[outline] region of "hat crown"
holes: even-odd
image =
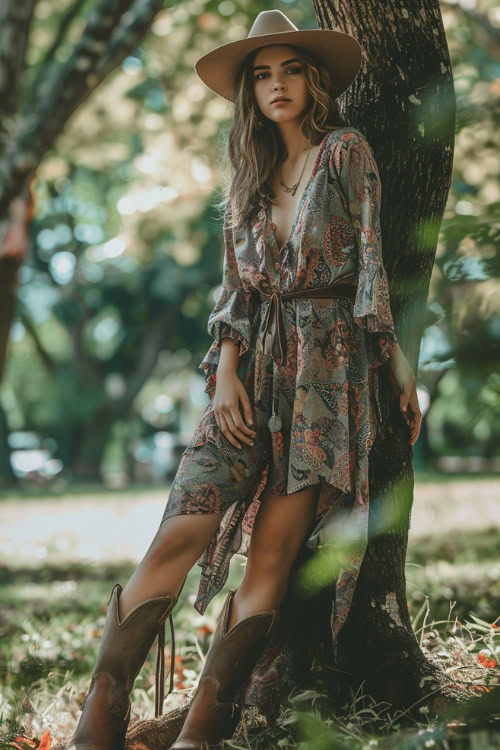
[[[268,34],[288,32],[294,32],[300,30],[279,10],[269,10],[260,12],[254,22],[248,34],[248,38]]]
[[[259,12],[246,37],[220,45],[197,60],[195,64],[195,70],[201,80],[215,93],[232,102],[236,102],[237,96],[235,84],[238,75],[248,55],[262,47],[276,44],[296,46],[313,54],[332,72],[335,86],[331,93],[336,98],[340,97],[355,79],[361,66],[362,48],[358,41],[351,35],[337,29],[313,29],[299,30],[282,11],[275,9]]]

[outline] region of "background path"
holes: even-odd
[[[127,561],[137,562],[143,557],[159,525],[168,495],[168,485],[163,489],[152,489],[111,493],[107,491],[84,494],[68,493],[62,498],[42,497],[34,499],[6,499],[0,502],[0,561],[10,566],[37,565],[71,560],[112,562]],[[498,501],[499,483],[495,479],[466,478],[452,481],[416,482],[409,543],[423,536],[449,533],[455,531],[478,531],[490,528],[500,528],[500,517]]]

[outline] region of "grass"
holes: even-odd
[[[0,664],[0,747],[47,750],[52,739],[52,750],[57,750],[59,738],[70,736],[78,719],[79,709],[89,682],[104,623],[109,594],[114,583],[127,581],[136,563],[89,563],[48,555],[42,564],[28,565],[29,550],[19,548],[19,557],[0,566],[0,637],[2,654]],[[499,683],[500,639],[498,617],[500,610],[500,582],[499,567],[500,529],[491,527],[480,530],[422,534],[409,544],[406,567],[408,600],[414,631],[427,657],[440,665],[455,680],[462,680],[469,693],[481,695],[485,705]],[[277,726],[267,729],[262,718],[249,709],[238,734],[225,748],[284,748],[320,750],[348,747],[357,750],[368,748],[466,748],[486,750],[500,746],[500,713],[490,708],[481,720],[449,723],[430,720],[424,708],[413,728],[405,725],[400,714],[388,714],[361,690],[347,697],[342,711],[321,722],[316,706],[320,696],[310,692],[290,697],[290,706],[284,709]],[[182,702],[196,683],[201,666],[201,654],[206,653],[225,592],[211,604],[202,618],[191,605],[198,585],[199,567],[194,565],[182,594],[181,605],[174,610],[177,642],[176,659],[176,692],[167,699],[166,708]],[[156,651],[153,647],[132,691],[133,721],[154,716],[154,678]],[[225,590],[238,584],[242,570],[233,564]]]

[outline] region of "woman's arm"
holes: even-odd
[[[239,357],[239,342],[231,337],[223,337],[221,341],[221,350],[219,364],[217,370],[218,373],[222,372],[223,370],[234,374],[237,370]]]
[[[402,351],[398,343],[397,343],[388,347],[388,349],[387,349],[390,359],[395,359],[399,356]]]
[[[412,445],[417,441],[421,426],[422,416],[419,405],[416,387],[416,380],[412,369],[402,351],[398,343],[389,346],[387,350],[389,357],[389,374],[392,385],[399,397],[400,401],[400,407],[411,430],[410,443]],[[412,413],[408,413],[408,404]]]

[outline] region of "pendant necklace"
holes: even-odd
[[[295,195],[298,186],[302,178],[308,158],[310,152],[312,147],[312,144],[308,149],[302,170],[298,180],[291,188],[287,186],[282,179],[281,173],[281,169],[280,167],[279,179],[281,187],[287,192]]]

